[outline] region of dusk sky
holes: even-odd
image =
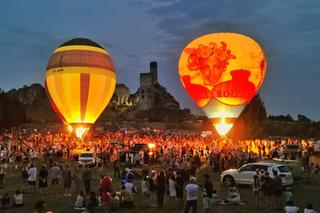
[[[267,72],[260,93],[269,114],[275,115],[282,114],[290,114],[294,117],[298,114],[303,114],[315,120],[320,120],[320,40],[320,0],[172,0],[57,0],[53,1],[39,0],[20,1],[16,0],[0,0],[1,4],[0,9],[0,63],[1,67],[0,78],[0,87],[6,91],[14,88],[18,88],[35,83],[44,83],[45,71],[48,60],[55,48],[65,41],[78,37],[86,37],[101,44],[110,54],[117,69],[117,82],[126,84],[134,94],[139,86],[139,72],[149,72],[149,63],[153,60],[158,62],[159,82],[181,103],[182,107],[190,108],[195,114],[200,112],[185,91],[178,77],[178,60],[181,52],[188,43],[197,37],[205,34],[217,32],[238,32],[254,38],[264,49],[267,59]]]

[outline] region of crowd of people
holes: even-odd
[[[308,156],[312,151],[313,146],[312,141],[292,139],[262,139],[231,142],[226,139],[214,139],[209,136],[204,137],[199,134],[189,132],[153,129],[134,129],[96,130],[86,137],[84,142],[75,138],[71,134],[51,131],[39,131],[35,129],[13,129],[0,133],[0,187],[2,192],[0,202],[2,208],[10,208],[24,205],[24,193],[38,193],[46,198],[53,191],[60,191],[63,185],[62,195],[75,198],[74,209],[80,212],[95,212],[107,205],[112,211],[121,208],[135,208],[137,204],[136,194],[141,194],[142,199],[141,206],[163,208],[165,195],[169,196],[166,205],[177,210],[187,212],[192,208],[192,212],[197,212],[200,191],[202,195],[203,207],[206,212],[212,212],[212,205],[242,205],[239,189],[234,185],[229,187],[227,195],[220,199],[208,173],[198,180],[197,175],[203,166],[209,168],[208,172],[220,172],[230,167],[239,167],[246,163],[264,159],[278,158],[286,156],[282,145],[289,144],[300,144],[303,163],[308,170]],[[259,209],[261,199],[268,203],[274,196],[276,208],[283,208],[281,178],[275,174],[272,180],[265,171],[258,171],[254,177],[253,188],[256,209]],[[95,153],[100,160],[94,168],[77,164],[80,150],[90,150]],[[8,171],[18,171],[21,178],[21,185],[11,196],[6,190],[6,175]],[[288,187],[285,192],[287,205],[285,207],[287,213],[295,212],[293,201],[290,197],[290,190]],[[113,181],[105,178],[105,167],[114,169]],[[135,144],[147,144],[148,149],[133,151]],[[112,182],[119,179],[122,183],[117,187]],[[35,206],[45,206],[45,202],[41,200]],[[310,204],[305,212],[311,213],[312,205]],[[133,181],[139,175],[139,182]],[[139,174],[132,172],[138,168]]]

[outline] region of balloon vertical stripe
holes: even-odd
[[[88,99],[89,91],[90,78],[90,74],[86,73],[81,73],[80,76],[80,99],[81,121],[83,122],[85,119],[86,108]]]

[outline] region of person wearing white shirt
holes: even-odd
[[[287,201],[287,204],[284,209],[286,213],[297,213],[299,212],[299,208],[294,205],[293,202],[294,201]]]
[[[149,183],[149,181],[147,176],[145,176],[142,180],[141,184],[142,198],[142,203],[143,207],[147,207],[149,204],[150,188],[148,181]]]
[[[135,193],[136,191],[134,185],[132,183],[131,179],[129,178],[127,182],[124,184],[125,188],[131,192],[131,193]]]
[[[83,190],[81,190],[76,199],[75,206],[77,208],[82,208],[86,206],[86,200]]]
[[[313,208],[312,204],[308,204],[306,208],[304,209],[304,213],[316,213],[315,209],[314,211]]]
[[[196,179],[195,177],[191,177],[190,179],[190,183],[186,185],[185,189],[187,194],[187,202],[185,208],[185,213],[188,213],[190,208],[192,208],[192,212],[195,213],[197,212],[197,205],[198,193],[199,187],[196,183]]]
[[[33,188],[33,191],[35,194],[36,190],[36,183],[37,173],[37,169],[32,163],[28,171],[28,180],[29,186]]]

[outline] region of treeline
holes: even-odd
[[[25,109],[21,103],[18,99],[13,99],[9,98],[7,94],[4,91],[0,90],[0,127],[1,129],[6,128],[17,126],[27,121]]]
[[[303,115],[298,115],[296,120],[290,115],[276,115],[278,116],[270,115],[268,117],[264,104],[259,95],[257,95],[247,106],[237,120],[233,128],[229,134],[229,137],[236,139],[245,139],[264,138],[270,136],[296,137],[303,138],[320,138],[320,121],[314,121],[307,117]]]

